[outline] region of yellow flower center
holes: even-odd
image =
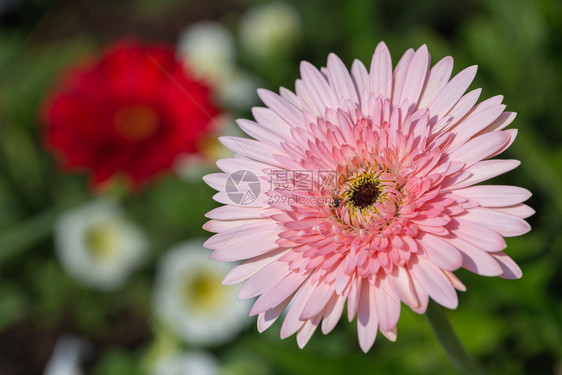
[[[222,276],[210,271],[200,271],[193,279],[191,275],[187,275],[188,281],[184,287],[183,294],[185,306],[191,309],[202,311],[208,311],[218,306],[223,298],[225,292],[224,288],[221,284]]]
[[[86,247],[93,258],[102,261],[106,261],[114,257],[117,252],[117,234],[115,229],[106,224],[97,224],[88,229],[85,236]]]
[[[381,191],[380,182],[377,175],[368,170],[361,173],[352,175],[346,182],[341,185],[339,190],[338,201],[346,205],[352,211],[359,211],[372,208],[373,205],[381,199]]]
[[[114,125],[117,132],[126,139],[133,141],[139,141],[147,139],[155,133],[159,126],[159,121],[157,113],[153,109],[143,105],[134,105],[121,108],[114,116]]]

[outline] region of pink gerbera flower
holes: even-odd
[[[261,89],[259,95],[268,108],[253,108],[256,121],[238,120],[239,127],[255,139],[224,137],[221,142],[236,153],[235,158],[219,160],[218,165],[224,173],[207,175],[205,181],[220,192],[213,198],[226,205],[210,211],[205,229],[217,233],[206,242],[206,247],[215,250],[211,258],[225,262],[245,260],[225,277],[224,285],[245,282],[240,292],[240,298],[258,297],[250,313],[258,316],[258,329],[262,331],[269,327],[291,303],[281,329],[282,339],[296,333],[299,346],[304,346],[319,325],[325,334],[332,330],[340,318],[346,302],[348,319],[356,317],[360,347],[366,352],[373,344],[378,330],[390,340],[395,340],[401,301],[419,314],[426,312],[429,297],[447,308],[456,308],[458,301],[455,289],[464,291],[465,287],[452,272],[462,267],[481,275],[520,278],[521,270],[503,251],[507,247],[503,237],[522,235],[531,228],[523,219],[535,211],[521,203],[530,197],[530,192],[520,187],[476,184],[513,169],[520,164],[517,160],[488,160],[504,151],[515,140],[516,130],[503,130],[515,118],[515,113],[506,112],[500,95],[475,104],[482,90],[478,89],[465,93],[476,73],[476,66],[468,67],[450,80],[454,59],[446,57],[430,68],[430,57],[426,46],[406,51],[393,71],[390,54],[385,44],[380,42],[374,54],[369,72],[359,60],[354,62],[350,74],[340,59],[332,54],[321,72],[305,61],[301,65],[302,79],[296,81],[296,94],[281,87],[280,95]]]

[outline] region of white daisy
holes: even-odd
[[[122,211],[115,203],[104,200],[97,200],[63,213],[56,224],[55,235],[56,248],[59,259],[66,272],[78,282],[85,286],[101,290],[108,291],[117,289],[123,285],[129,276],[146,258],[148,246],[147,240],[138,227],[126,219]]]
[[[177,334],[181,339],[189,343],[203,345],[210,345],[223,343],[234,337],[250,321],[247,317],[250,305],[237,300],[237,287],[226,287],[221,285],[221,281],[231,268],[223,263],[209,262],[208,252],[202,247],[204,240],[198,239],[180,244],[169,250],[162,258],[159,265],[157,276],[154,302],[156,311],[173,332]]]
[[[151,374],[156,375],[219,375],[219,365],[216,359],[210,354],[206,352],[186,352],[172,355],[157,362]]]
[[[233,36],[231,32],[219,23],[210,21],[204,21],[192,25],[183,31],[178,38],[178,44],[177,48],[180,59],[185,61],[200,78],[204,78],[210,80],[214,83],[224,80],[229,73],[234,69],[236,55]]]
[[[192,25],[183,31],[178,39],[178,56],[199,78],[209,81],[214,87],[219,100],[230,107],[245,109],[257,102],[257,94],[258,82],[252,75],[241,70],[236,64],[236,51],[233,34],[218,22],[204,21]]]
[[[300,38],[302,31],[301,19],[299,13],[291,4],[283,2],[272,2],[257,5],[251,8],[245,13],[240,21],[239,29],[240,33],[240,41],[245,50],[252,55],[259,58],[266,58],[279,55],[293,47]]]
[[[221,99],[227,106],[241,110],[246,110],[257,103],[258,96],[257,95],[257,90],[259,86],[258,81],[254,76],[242,70],[238,69],[229,74],[226,80],[218,88]]]
[[[44,375],[82,375],[83,373],[80,367],[80,362],[88,355],[91,350],[91,345],[83,339],[75,336],[65,335],[58,339],[52,355],[45,368]]]

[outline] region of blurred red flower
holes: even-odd
[[[195,79],[185,67],[175,59],[174,49],[159,45],[142,45],[135,42],[123,41],[107,49],[98,60],[83,66],[71,68],[64,73],[58,88],[49,95],[43,111],[43,118],[46,125],[46,146],[59,158],[64,169],[68,171],[86,171],[90,173],[93,186],[99,188],[115,176],[124,177],[129,185],[134,188],[139,187],[156,175],[171,168],[177,156],[183,153],[197,153],[199,140],[212,129],[213,119],[221,112],[212,101],[210,89],[205,83]]]

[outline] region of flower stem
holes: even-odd
[[[455,334],[446,314],[443,308],[434,302],[430,302],[426,314],[428,320],[438,340],[446,352],[449,358],[464,374],[471,375],[483,375],[486,373],[483,369],[465,350]]]

